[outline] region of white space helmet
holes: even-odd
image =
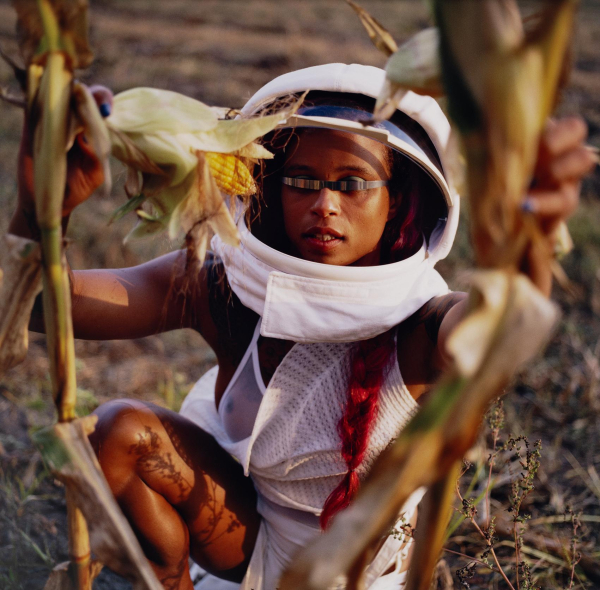
[[[444,161],[450,133],[450,124],[438,104],[433,98],[415,94],[409,91],[405,93],[398,105],[398,110],[418,124],[429,140],[425,143],[417,139],[406,126],[401,127],[389,121],[366,125],[360,122],[369,118],[367,113],[343,106],[337,107],[333,105],[303,107],[286,123],[285,127],[317,127],[356,133],[378,141],[403,154],[427,173],[440,193],[433,198],[442,199],[447,211],[447,219],[442,219],[429,238],[428,255],[434,262],[445,257],[450,250],[456,233],[459,214],[459,197],[454,188],[448,183]],[[362,95],[374,99],[378,96],[385,79],[385,71],[375,67],[353,64],[334,63],[302,69],[279,76],[258,90],[243,107],[242,114],[249,116],[258,113],[280,99],[309,90]]]

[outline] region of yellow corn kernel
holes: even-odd
[[[253,194],[256,189],[254,180],[246,165],[237,157],[231,154],[225,154],[213,152],[206,152],[205,157],[214,178],[220,190],[229,195],[234,195],[247,196]]]

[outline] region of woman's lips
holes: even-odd
[[[333,249],[343,242],[344,240],[343,236],[337,231],[327,228],[311,228],[302,235],[303,239],[313,248],[323,252],[327,252]]]

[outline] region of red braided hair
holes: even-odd
[[[358,490],[359,482],[356,470],[363,460],[368,445],[371,429],[376,417],[379,403],[379,393],[385,374],[385,370],[395,350],[393,332],[389,331],[370,339],[360,342],[352,362],[352,369],[345,412],[338,425],[338,430],[342,443],[341,453],[348,467],[348,471],[338,486],[334,489],[325,502],[320,519],[321,528],[326,529],[333,515],[348,506]]]

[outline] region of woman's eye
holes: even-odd
[[[345,177],[342,179],[340,180],[347,181],[364,182],[365,180],[364,178],[357,176],[347,176],[349,177]]]

